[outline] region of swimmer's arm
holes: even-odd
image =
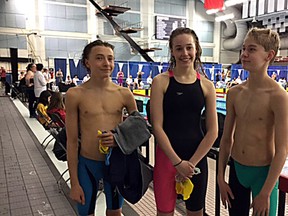
[[[163,101],[165,90],[164,92],[164,88],[165,82],[167,86],[168,85],[163,74],[160,74],[153,79],[152,83],[150,101],[150,107],[151,117],[153,129],[153,133],[157,140],[157,144],[160,147],[170,160],[172,164],[176,164],[180,162],[181,158],[175,153],[167,136],[163,129]]]
[[[214,86],[212,82],[208,80],[203,78],[202,88],[204,92],[205,98],[206,121],[206,126],[207,132],[204,137],[196,151],[194,155],[189,160],[193,165],[197,165],[198,162],[208,153],[216,139],[218,135],[217,110],[216,112],[216,94]]]
[[[288,144],[288,137],[287,133],[288,129],[288,96],[286,92],[283,91],[275,96],[271,96],[271,102],[272,110],[274,114],[275,136],[275,154],[273,159],[271,163],[267,178],[260,193],[264,195],[270,196],[274,186],[280,175],[284,165],[287,156]]]
[[[233,100],[234,100],[236,92],[232,89],[230,89],[227,95],[226,104],[226,116],[224,125],[224,129],[222,137],[220,143],[219,158],[218,162],[219,168],[218,175],[218,179],[224,179],[225,175],[225,172],[231,152],[233,144],[233,139],[235,128],[235,123],[236,117]]]
[[[67,144],[67,155],[68,165],[70,177],[71,186],[78,185],[79,185],[78,176],[77,165],[78,167],[78,100],[79,96],[75,90],[77,90],[72,88],[67,91],[65,98],[66,114],[65,126],[66,124]]]
[[[124,106],[127,110],[130,115],[133,111],[137,111],[137,107],[136,102],[133,95],[129,89],[127,88],[122,88],[123,104]],[[112,130],[105,133],[103,133],[100,135],[98,135],[98,138],[101,139],[102,143],[103,146],[110,147],[116,147],[118,146],[113,135],[116,132]]]

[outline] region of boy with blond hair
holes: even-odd
[[[287,148],[288,138],[287,134],[288,126],[288,97],[286,92],[273,80],[268,76],[267,71],[269,65],[273,62],[278,51],[280,42],[279,35],[275,32],[269,29],[264,29],[252,28],[247,34],[243,44],[241,59],[242,65],[245,70],[249,71],[249,80],[230,89],[227,96],[227,115],[225,121],[224,131],[220,145],[218,181],[222,202],[225,207],[229,206],[229,215],[235,215],[248,216],[250,207],[253,209],[253,216],[272,216],[276,215],[277,199],[278,179],[287,156]],[[228,162],[230,156],[230,165],[229,184],[225,180],[225,169]],[[250,196],[251,190],[253,199],[252,203],[250,203]]]

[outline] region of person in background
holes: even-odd
[[[28,96],[28,106],[30,117],[31,118],[36,118],[37,116],[35,111],[36,109],[37,104],[36,103],[36,99],[34,89],[34,75],[36,71],[36,65],[33,63],[29,63],[26,68],[27,69],[26,74],[24,80],[25,78],[26,88],[26,92]]]
[[[56,73],[55,78],[56,76],[56,85],[57,85],[62,82],[63,82],[63,73],[60,67]]]
[[[242,80],[240,76],[238,76],[235,81],[236,81],[237,84],[241,84],[242,82]]]
[[[138,89],[139,87],[138,77],[136,77],[135,79],[134,77],[133,85],[133,89]]]
[[[78,76],[76,75],[75,74],[72,80],[72,81],[75,85],[76,86],[79,84],[77,83],[79,80]]]
[[[72,82],[70,75],[67,75],[67,77],[65,81],[66,86],[67,85],[70,85]]]
[[[48,75],[49,73],[49,85],[48,83],[49,89],[51,89],[53,91],[57,90],[56,89],[55,74],[54,70],[53,68],[49,68]]]
[[[277,72],[273,72],[271,76],[272,79],[276,81],[277,81]]]
[[[46,82],[46,89],[51,90],[52,88],[52,86],[50,84],[51,81],[50,74],[48,71],[48,69],[44,67],[43,70],[43,72],[42,72]]]
[[[133,91],[134,87],[134,85],[132,75],[128,75],[130,76],[126,79],[126,84],[128,88],[132,91]]]
[[[185,200],[186,208],[186,214],[190,216],[199,216],[204,214],[208,175],[207,154],[217,137],[218,133],[216,107],[216,95],[213,83],[200,73],[202,65],[200,59],[202,51],[196,34],[191,28],[180,28],[174,30],[170,36],[169,47],[171,52],[170,67],[169,71],[160,74],[154,77],[151,90],[151,97],[150,101],[152,125],[153,131],[157,142],[154,171],[154,192],[158,216],[173,216],[177,197],[175,188],[176,182],[183,182],[190,179],[194,185],[194,189],[189,199]],[[204,107],[206,111],[206,126],[207,132],[204,137],[199,125],[201,114]],[[200,169],[201,173],[195,176],[196,167]]]
[[[43,66],[43,70],[42,73],[47,83],[49,82],[50,77],[49,76],[48,69],[44,67]]]
[[[226,106],[227,113],[225,121],[224,130],[220,145],[219,160],[219,170],[217,178],[223,205],[229,208],[229,216],[248,216],[251,208],[253,209],[253,215],[276,216],[278,185],[278,179],[281,172],[287,156],[288,134],[288,97],[287,92],[277,84],[274,80],[270,78],[267,72],[269,64],[272,64],[279,49],[280,41],[278,33],[269,29],[265,29],[251,28],[247,34],[243,44],[241,56],[242,67],[249,72],[249,79],[241,84],[240,84],[228,90]],[[225,173],[227,164],[230,159],[230,164],[229,183],[227,184],[225,180]],[[253,200],[250,202],[251,192]]]
[[[87,82],[90,78],[90,74],[88,72],[85,77],[84,75],[84,77],[82,83],[83,83]]]
[[[225,80],[226,85],[228,85],[229,82],[230,84],[231,78],[231,73],[230,69],[228,69],[224,80]]]
[[[140,85],[141,81],[142,83],[142,78],[144,74],[144,72],[140,71],[138,71],[137,74],[137,83],[139,87]]]
[[[23,79],[25,76],[25,71],[21,71],[18,78],[19,81]]]
[[[6,69],[3,67],[1,67],[1,80],[2,86],[5,86],[6,78],[7,73],[6,75]]]
[[[152,78],[150,74],[147,79],[147,83],[149,86],[149,88],[151,88],[153,79]]]
[[[54,80],[55,78],[55,73],[53,68],[49,68],[49,70],[50,78]]]
[[[37,101],[40,96],[41,92],[47,90],[47,82],[42,72],[43,66],[43,64],[42,63],[38,63],[37,65],[36,63],[36,71],[33,78],[34,82],[34,91],[36,99]]]
[[[122,113],[125,107],[129,114],[137,110],[135,99],[129,89],[117,85],[111,81],[110,77],[114,69],[114,46],[106,42],[100,40],[96,40],[85,46],[82,56],[82,63],[91,75],[90,81],[68,90],[65,97],[66,115],[67,149],[68,164],[70,177],[71,187],[70,198],[78,203],[78,211],[79,215],[94,215],[96,198],[97,194],[99,180],[104,177],[105,155],[99,151],[99,140],[104,147],[117,147],[112,131],[123,119]],[[106,213],[107,216],[121,216],[121,211],[123,203],[123,198],[119,193],[117,189],[104,179],[104,187],[107,208]],[[81,147],[79,154],[78,137],[79,132],[81,135]],[[98,130],[107,132],[97,136]]]
[[[120,70],[117,74],[117,78],[116,76],[118,84],[118,85],[123,86],[124,78],[124,73],[121,71]]]
[[[48,126],[51,121],[51,119],[47,113],[47,109],[50,102],[51,94],[49,90],[45,90],[43,91],[42,91],[39,97],[37,108],[38,117],[38,121],[43,125],[46,127],[48,127]]]
[[[286,77],[280,77],[278,81],[278,84],[286,90],[287,84]]]
[[[54,113],[55,113],[60,117],[61,121],[56,122],[60,127],[64,127],[66,116],[66,112],[64,103],[62,93],[60,92],[54,92],[51,97],[50,102],[48,106],[47,111],[48,115]]]

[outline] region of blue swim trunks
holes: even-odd
[[[84,192],[85,198],[85,205],[78,204],[78,211],[79,215],[84,216],[94,213],[95,209],[96,201],[98,190],[99,180],[103,179],[103,175],[105,163],[104,161],[97,161],[89,159],[79,156],[78,169],[78,176],[79,182]],[[122,206],[124,201],[123,197],[119,193],[116,187],[111,186],[108,182],[104,181],[104,191],[106,199],[106,205],[108,210],[114,210],[122,208]]]

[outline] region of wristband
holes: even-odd
[[[183,161],[182,159],[181,161],[173,165],[175,167],[176,167],[182,163]]]

